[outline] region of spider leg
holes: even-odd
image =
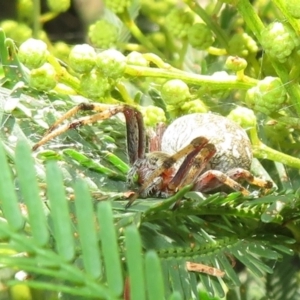
[[[129,159],[131,164],[139,158],[143,157],[145,153],[145,132],[141,113],[133,107],[126,105],[112,105],[97,103],[81,103],[67,112],[52,125],[40,141],[33,146],[32,150],[35,150],[46,143],[50,140],[65,132],[70,129],[75,128],[110,118],[110,117],[119,113],[123,113],[126,119],[127,143]],[[94,111],[99,113],[89,116],[83,117],[73,121],[68,124],[59,126],[64,121],[74,116],[74,115],[80,111]]]
[[[45,136],[56,129],[62,122],[68,119],[69,119],[75,115],[80,111],[96,111],[95,106],[94,104],[86,103],[80,103],[80,104],[72,108],[64,114],[51,125],[47,131],[46,130]]]
[[[273,185],[271,181],[266,180],[258,178],[252,175],[250,171],[240,168],[235,168],[225,173],[217,170],[210,170],[201,175],[197,181],[195,185],[195,190],[202,191],[206,192],[215,189],[221,185],[225,185],[232,188],[234,190],[239,191],[244,195],[248,195],[251,193],[236,181],[242,179],[244,179],[249,183],[257,186],[262,188],[266,190],[271,189]]]
[[[194,160],[191,168],[183,182],[180,185],[180,187],[196,182],[199,176],[207,166],[207,165],[212,157],[214,156],[217,151],[214,145],[209,143],[203,148]]]
[[[195,150],[188,155],[187,156],[172,179],[168,185],[168,190],[176,191],[177,190],[184,186],[195,182],[198,177],[206,167],[209,160],[213,157],[216,152],[216,147],[212,144],[208,143],[199,151],[194,154]]]
[[[250,171],[240,168],[235,168],[233,169],[228,171],[227,174],[231,179],[236,180],[243,179],[247,181],[249,183],[256,186],[260,187],[264,189],[268,189],[272,188],[273,185],[271,181],[262,179],[254,176],[252,174]]]
[[[130,207],[133,202],[137,199],[140,194],[143,194],[144,190],[154,181],[154,179],[161,175],[166,169],[170,169],[177,161],[188,154],[193,153],[193,155],[198,152],[206,145],[208,141],[205,137],[199,137],[194,139],[191,143],[163,161],[161,165],[154,171],[152,173],[144,182],[137,192],[130,199],[125,207],[127,208]]]
[[[194,190],[206,192],[211,190],[221,185],[225,185],[231,188],[236,191],[240,191],[245,196],[250,194],[250,192],[245,188],[237,182],[229,177],[228,175],[220,171],[216,170],[208,170],[200,176],[195,184]],[[219,183],[216,187],[216,180]]]

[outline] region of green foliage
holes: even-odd
[[[5,148],[0,148],[0,162],[3,170],[0,175],[3,216],[7,219],[0,222],[0,233],[2,240],[8,241],[1,244],[1,251],[8,250],[13,254],[1,256],[0,261],[3,265],[39,275],[44,275],[44,281],[37,275],[25,283],[30,287],[48,289],[88,297],[99,297],[103,299],[120,299],[126,277],[128,276],[132,299],[146,299],[144,292],[148,291],[147,299],[162,299],[164,294],[171,298],[172,290],[180,293],[184,299],[189,299],[193,294],[197,294],[196,283],[200,280],[210,295],[225,296],[224,286],[232,287],[240,284],[239,279],[230,261],[238,260],[258,278],[274,271],[263,260],[281,260],[283,253],[292,254],[290,247],[294,242],[280,225],[289,220],[293,210],[295,218],[300,214],[293,209],[299,206],[299,201],[294,194],[267,196],[259,199],[246,201],[238,192],[227,196],[218,194],[205,198],[194,192],[186,194],[187,200],[176,211],[166,208],[178,201],[187,188],[168,200],[144,200],[123,215],[124,203],[106,201],[96,204],[96,211],[86,184],[81,179],[74,184],[75,208],[74,215],[70,219],[70,208],[74,204],[66,198],[61,171],[55,161],[49,161],[46,166],[47,200],[42,202],[35,173],[34,164],[27,142],[23,139],[17,145],[14,159],[22,198],[25,205],[22,211],[17,201],[10,168],[5,156]],[[224,279],[211,275],[188,272],[185,266],[187,261],[197,262],[222,270],[225,274]],[[275,211],[272,206],[281,202],[283,209]],[[121,263],[124,257],[127,267],[125,272]],[[136,225],[126,226],[123,236],[125,221]],[[7,285],[16,284],[16,280],[8,280]],[[53,238],[54,248],[49,248],[51,238]],[[113,215],[113,209],[120,212]]]
[[[239,193],[206,195],[190,191],[190,185],[168,200],[152,199],[139,200],[132,208],[125,210],[126,201],[113,201],[118,195],[114,190],[114,183],[120,188],[120,181],[111,180],[97,168],[93,168],[94,159],[83,160],[77,159],[78,150],[72,149],[72,155],[65,156],[67,149],[61,151],[59,156],[48,150],[41,152],[33,157],[28,146],[31,142],[24,134],[34,139],[38,124],[33,122],[34,118],[25,116],[19,109],[14,111],[15,118],[2,111],[2,126],[8,134],[2,136],[3,145],[0,154],[0,194],[3,217],[0,227],[1,249],[0,263],[7,267],[28,272],[33,277],[23,282],[31,289],[59,291],[65,295],[70,294],[87,298],[100,296],[104,299],[121,299],[123,289],[130,290],[132,299],[162,299],[162,292],[168,300],[198,298],[197,282],[209,296],[225,297],[227,287],[231,289],[241,284],[248,287],[233,265],[239,261],[243,263],[243,271],[252,274],[252,284],[262,277],[270,278],[270,283],[263,288],[265,294],[274,292],[272,284],[280,274],[275,267],[296,249],[292,233],[297,237],[298,227],[292,220],[299,219],[299,197],[293,192],[276,193],[256,199],[244,198]],[[125,131],[124,125],[115,118],[98,127],[82,128],[80,134],[72,131],[64,138],[60,138],[61,144],[78,137],[77,145],[90,150],[88,156],[93,157],[92,149],[96,144],[89,144],[91,129],[102,132],[102,143],[106,140],[104,130],[110,130],[110,136],[114,137],[114,126],[118,125],[119,130]],[[186,271],[186,262],[196,262],[224,273],[224,277]],[[2,108],[13,99],[2,87]],[[289,270],[284,279],[294,284],[293,289],[297,289],[297,284],[287,278],[295,278],[295,271]],[[12,146],[13,134],[21,137],[14,154]],[[20,281],[10,278],[5,284],[17,287]],[[185,194],[185,198],[177,209],[171,209]],[[76,173],[81,169],[86,174],[83,181]],[[29,107],[43,103],[44,99],[36,99]],[[30,97],[23,95],[24,103],[28,105]],[[109,160],[106,164],[112,168],[114,160]],[[21,192],[16,194],[16,183]],[[45,167],[40,158],[46,161]],[[47,185],[46,191],[43,182]]]
[[[62,157],[54,156],[48,151],[42,156],[43,151],[37,156],[46,159],[46,169],[38,158],[32,158],[28,144],[24,135],[16,148],[16,153],[11,152],[11,142],[3,135],[4,147],[0,153],[2,171],[0,175],[0,188],[3,217],[0,227],[0,235],[3,241],[1,248],[13,254],[1,254],[1,264],[28,272],[34,276],[25,282],[30,288],[51,290],[84,297],[101,297],[105,299],[120,299],[124,286],[132,291],[132,299],[162,299],[161,294],[165,294],[167,299],[181,295],[181,299],[189,299],[198,295],[197,282],[200,282],[209,295],[223,297],[226,293],[225,286],[232,288],[242,283],[234,266],[234,261],[240,261],[256,280],[273,272],[273,266],[266,263],[270,260],[280,261],[287,254],[291,255],[294,241],[291,234],[298,229],[283,225],[299,218],[299,199],[297,194],[290,192],[265,196],[258,199],[246,199],[238,193],[212,195],[208,197],[195,192],[188,192],[189,186],[167,200],[149,199],[138,201],[131,209],[125,210],[126,201],[112,201],[117,194],[112,192],[113,188],[106,176],[110,192],[104,192],[103,185],[98,185],[102,196],[94,192],[91,197],[87,184],[91,184],[92,177],[86,180],[78,179],[74,184],[67,180],[67,171],[89,167],[89,163],[76,159],[76,150],[66,158],[63,150]],[[224,277],[217,277],[203,273],[187,272],[186,262],[196,262],[224,272]],[[14,132],[28,131],[27,122],[21,127],[14,121]],[[12,175],[16,172],[21,194],[16,194]],[[170,209],[184,194],[186,199],[176,210]],[[41,183],[41,174],[45,174],[47,188],[46,193]],[[6,283],[11,286],[20,282],[10,279]],[[265,286],[266,292],[273,292],[270,280],[270,285]],[[2,106],[13,98],[6,95]],[[85,136],[85,129],[90,133],[89,128],[83,128],[80,135]],[[111,201],[99,201],[103,197],[109,197]],[[10,132],[7,121],[2,125]],[[123,125],[115,119],[115,124]],[[290,276],[294,277],[295,273],[291,272]],[[4,96],[5,89],[1,88]],[[25,257],[20,254],[28,253]],[[102,177],[100,172],[98,178]]]
[[[94,51],[89,45],[70,47],[63,42],[63,55],[59,56],[45,34],[39,31],[42,24],[68,8],[70,1],[47,1],[52,11],[39,17],[37,1],[33,5],[23,0],[18,2],[34,10],[34,15],[27,13],[19,18],[34,23],[33,34],[48,44],[43,57],[33,57],[33,66],[26,65],[27,54],[19,60],[17,46],[31,35],[31,29],[24,24],[8,20],[1,23],[0,36],[1,77],[0,98],[0,276],[2,282],[0,298],[19,299],[25,288],[29,299],[130,299],[135,300],[178,299],[280,299],[295,300],[300,297],[299,278],[300,207],[299,186],[299,128],[300,98],[298,52],[299,23],[282,0],[266,1],[213,1],[202,7],[195,2],[187,0],[174,10],[175,1],[118,1],[105,1],[117,15],[106,8],[101,19],[90,26],[87,34],[93,46],[104,48],[113,46],[119,50]],[[254,151],[253,172],[274,181],[278,188],[261,195],[255,190],[248,198],[236,192],[204,195],[187,186],[168,199],[137,199],[133,206],[126,209],[128,191],[126,176],[129,169],[125,143],[126,129],[122,118],[116,117],[75,130],[69,130],[35,152],[30,149],[41,137],[52,123],[77,104],[90,101],[82,96],[87,96],[98,102],[133,105],[141,110],[149,127],[162,120],[170,122],[181,114],[212,111],[230,117],[248,129]],[[265,84],[260,91],[261,103],[245,101],[246,93],[261,88],[267,78],[276,78],[276,86]],[[287,23],[286,30],[273,35],[265,32],[266,23]],[[196,28],[205,27],[209,35],[206,45],[199,44]],[[135,18],[140,12],[150,25],[143,33]],[[43,68],[37,77],[39,84],[33,85],[32,79],[41,63]],[[192,29],[197,45],[191,46],[187,38]],[[170,82],[176,94],[166,95],[164,89]],[[29,44],[30,54],[40,54],[36,47]],[[227,55],[234,55],[228,63],[228,73],[224,71]],[[286,41],[280,45],[275,44],[281,33]],[[43,86],[50,69],[50,84]],[[19,278],[26,271],[27,278]],[[280,135],[277,128],[284,129]],[[32,74],[27,67],[34,68]]]

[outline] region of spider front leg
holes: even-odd
[[[184,186],[194,183],[202,172],[206,167],[211,158],[216,154],[216,148],[212,143],[207,143],[196,156],[191,153],[185,158],[175,175],[168,185],[168,190],[171,191],[171,190],[175,191],[179,189]]]
[[[145,132],[141,113],[133,107],[126,105],[112,105],[97,103],[81,103],[67,112],[52,125],[40,141],[33,146],[33,151],[37,149],[52,139],[67,131],[68,130],[107,119],[119,113],[123,113],[126,120],[127,140],[128,154],[130,163],[132,164],[139,158],[144,157],[145,151]],[[67,124],[61,125],[65,120],[67,120],[72,117],[80,111],[92,111],[96,112],[95,114],[77,119]]]
[[[208,192],[217,188],[223,185],[227,186],[236,191],[240,191],[244,195],[246,196],[250,194],[250,192],[240,184],[236,181],[241,179],[245,180],[251,184],[255,185],[264,189],[269,189],[273,186],[272,182],[258,178],[253,176],[250,171],[244,169],[238,168],[234,168],[236,169],[229,170],[226,174],[218,170],[210,170],[201,175],[197,181],[194,187],[195,190],[204,192]]]

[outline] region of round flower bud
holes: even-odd
[[[80,85],[82,91],[87,97],[96,99],[99,98],[104,97],[106,93],[110,90],[110,85],[107,78],[102,76],[103,75],[93,69],[91,72],[83,74],[81,78]]]
[[[56,86],[56,74],[55,70],[51,64],[47,63],[46,63],[39,68],[33,69],[30,71],[29,78],[29,86],[36,89],[40,91],[48,91],[52,89]]]
[[[241,57],[245,57],[252,53],[252,54],[257,53],[258,49],[258,47],[254,39],[246,33],[245,32],[243,33],[238,33],[232,36],[233,37],[229,40],[228,49],[228,53],[232,55]]]
[[[280,79],[275,77],[271,77],[269,76],[258,82],[257,86],[252,88],[247,91],[245,101],[249,107],[268,115],[281,109],[283,104],[287,97],[286,92],[282,83]]]
[[[46,62],[48,54],[47,46],[45,42],[31,38],[26,41],[22,43],[19,49],[18,55],[20,62],[30,69],[38,68],[40,67]]]
[[[126,58],[126,63],[129,65],[133,65],[138,66],[147,67],[149,66],[149,62],[147,60],[141,53],[134,51],[133,51],[127,55]]]
[[[214,38],[210,29],[206,24],[202,23],[196,23],[188,29],[188,40],[192,47],[199,50],[204,50],[208,48],[213,44],[214,40]]]
[[[109,49],[104,51],[97,54],[96,60],[96,64],[97,68],[103,75],[108,77],[111,78],[116,79],[123,76],[126,66],[126,59],[124,55],[120,52],[116,50],[112,49]]]
[[[59,13],[67,11],[70,7],[70,0],[47,0],[47,5],[48,7],[52,12]]]
[[[244,59],[237,56],[229,56],[226,61],[225,64],[226,68],[233,71],[237,72],[243,70],[247,67],[247,61]]]
[[[181,111],[182,109],[184,112],[184,114],[197,113],[204,113],[208,112],[208,109],[206,105],[199,99],[195,99],[197,100],[193,100],[185,102],[181,107]]]
[[[143,115],[144,119],[144,122],[146,126],[154,126],[158,123],[167,121],[166,120],[165,114],[163,110],[161,108],[151,105],[148,106],[144,107],[141,107],[141,111]]]
[[[2,28],[6,35],[6,37],[10,38],[19,43],[21,43],[25,41],[31,37],[32,35],[32,31],[27,25],[23,23],[19,23],[15,21],[11,20],[6,20],[0,23],[0,27]]]
[[[152,15],[154,18],[160,17],[165,17],[166,14],[177,4],[177,0],[169,0],[159,1],[147,0],[144,0],[140,1],[141,11],[145,16],[149,16],[151,20]]]
[[[115,45],[117,41],[118,37],[118,28],[116,27],[111,23],[105,20],[100,20],[95,23],[89,26],[88,35],[92,44],[95,46],[99,48],[106,49],[111,47]]]
[[[21,20],[28,23],[31,23],[33,16],[34,7],[33,2],[32,0],[18,0],[17,2],[17,6],[18,20]]]
[[[154,32],[149,34],[148,33],[147,37],[151,42],[154,45],[158,48],[162,48],[166,47],[166,39],[165,35],[161,32]]]
[[[232,120],[238,124],[243,128],[246,130],[251,128],[256,127],[256,117],[253,111],[254,110],[249,109],[245,107],[237,106],[236,108],[231,111],[227,117]]]
[[[166,105],[166,109],[168,113],[170,118],[173,119],[174,119],[182,115],[182,111],[180,107],[176,105]]]
[[[261,41],[262,45],[268,55],[269,54],[272,58],[276,59],[280,62],[285,62],[290,55],[293,50],[300,44],[300,40],[293,29],[288,24],[284,24],[279,22],[273,22],[266,27],[261,34]]]
[[[184,38],[187,36],[189,28],[191,27],[194,21],[194,16],[192,12],[179,8],[175,8],[170,11],[170,13],[166,16],[165,20],[165,24],[170,33],[175,37],[180,38]]]
[[[69,66],[75,71],[79,73],[86,73],[91,71],[95,65],[96,55],[94,48],[87,44],[83,44],[81,45],[75,45],[70,52],[69,57]]]
[[[134,0],[105,0],[105,4],[107,8],[108,8],[113,12],[116,14],[120,14],[122,13],[130,7],[133,1]]]
[[[170,80],[165,83],[164,84],[161,89],[161,96],[164,101],[168,104],[173,105],[177,105],[189,99],[190,95],[189,88],[187,84],[181,80],[177,79],[172,79],[174,80]]]
[[[300,4],[299,0],[286,0],[285,2],[286,8],[290,15],[295,18],[298,19],[300,19]]]

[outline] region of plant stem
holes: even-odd
[[[147,61],[151,62],[157,66],[158,68],[168,70],[168,71],[184,73],[185,72],[181,70],[176,68],[162,60],[160,57],[152,53],[146,53],[142,55],[144,56],[143,57],[147,59]]]
[[[41,15],[39,19],[41,24],[43,24],[52,20],[58,16],[59,14],[60,13],[48,12],[46,13],[42,15]]]
[[[177,72],[155,68],[135,66],[131,65],[127,65],[125,70],[125,74],[135,77],[158,77],[172,79],[180,79],[184,81],[189,84],[193,84],[204,87],[208,87],[212,90],[227,89],[248,89],[256,85],[258,81],[257,80],[247,76],[243,76],[243,80],[239,80],[237,76],[233,75],[229,75],[225,77],[217,77],[212,76],[195,74],[186,72]]]
[[[280,162],[288,166],[295,168],[300,169],[300,159],[294,157],[283,153],[273,149],[269,147],[262,143],[260,145],[256,146],[253,147],[253,153],[255,157],[263,159],[267,159],[275,161]]]
[[[38,38],[40,29],[40,15],[41,9],[40,0],[33,0],[33,36],[34,38]]]
[[[126,88],[126,87],[123,82],[120,82],[116,83],[116,86],[122,97],[122,98],[125,102],[126,103],[131,105],[135,105],[134,101],[129,94]]]
[[[177,67],[182,68],[183,66],[183,62],[184,62],[187,51],[189,44],[188,40],[187,39],[183,39],[182,42],[181,47],[179,52],[178,50],[179,58],[179,59],[175,61]]]
[[[79,79],[75,77],[68,73],[66,69],[60,65],[60,64],[55,57],[50,54],[47,59],[50,64],[54,67],[55,71],[61,82],[69,86],[77,92],[80,90],[80,83]]]
[[[266,159],[279,162],[291,167],[295,168],[300,169],[300,159],[294,157],[283,153],[269,147],[262,143],[259,139],[257,133],[256,128],[252,128],[251,130],[250,128],[250,136],[252,144],[253,153],[254,157],[264,159]]]

